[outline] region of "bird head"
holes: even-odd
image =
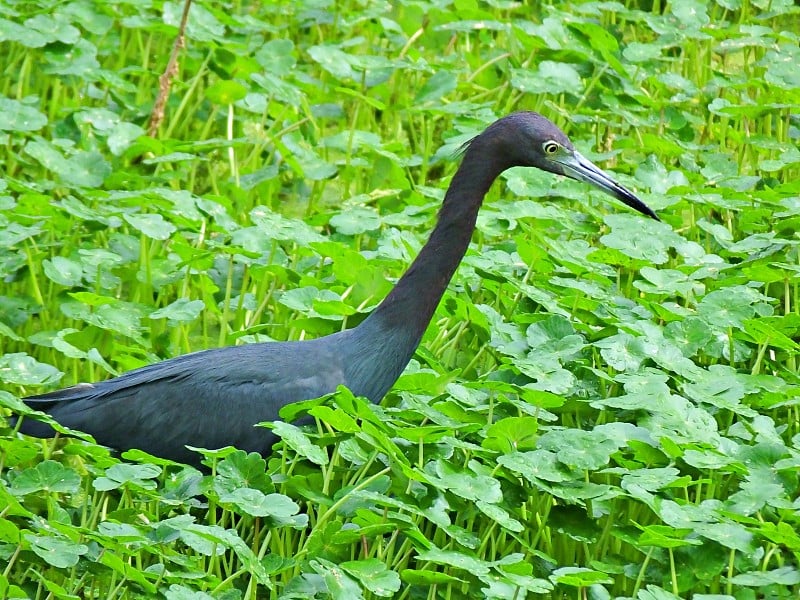
[[[633,193],[618,183],[606,173],[578,152],[564,133],[553,123],[538,113],[532,112],[517,112],[497,121],[483,133],[496,142],[502,140],[505,147],[501,150],[509,162],[509,166],[530,166],[584,182],[616,198],[628,206],[654,219],[659,220],[656,214]]]

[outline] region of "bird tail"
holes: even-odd
[[[55,436],[57,432],[47,423],[28,417],[27,418],[18,416],[11,416],[10,423],[13,428],[20,422],[19,428],[19,432],[29,436],[40,438],[50,438]]]

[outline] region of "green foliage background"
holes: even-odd
[[[318,419],[313,430],[276,425],[283,442],[268,461],[230,449],[207,453],[210,476],[131,450],[122,463],[106,449],[78,440],[27,440],[7,426],[0,441],[0,597],[21,598],[509,598],[795,598],[800,592],[800,411],[798,397],[800,166],[800,12],[792,1],[652,2],[373,1],[195,2],[163,122],[154,138],[144,135],[183,9],[177,2],[7,1],[0,6],[0,378],[5,411],[26,412],[17,398],[49,387],[99,379],[170,356],[227,344],[315,337],[355,325],[379,302],[416,254],[433,224],[459,145],[500,115],[519,109],[538,110],[561,125],[584,154],[611,170],[664,218],[661,224],[613,207],[585,186],[537,172],[512,170],[490,191],[469,251],[409,368],[383,403],[376,407],[342,392],[286,410],[287,421],[304,409]]]

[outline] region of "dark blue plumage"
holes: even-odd
[[[197,352],[150,365],[102,382],[81,385],[23,399],[31,407],[48,413],[64,426],[92,434],[99,443],[119,449],[139,448],[165,458],[197,464],[199,456],[184,446],[214,448],[230,445],[267,454],[276,438],[268,429],[253,427],[257,422],[277,420],[280,409],[289,403],[319,397],[344,384],[354,393],[378,403],[408,364],[453,274],[468,247],[483,197],[500,172],[514,166],[534,167],[588,182],[655,220],[657,216],[636,197],[575,151],[566,136],[552,123],[537,113],[520,111],[495,122],[465,147],[463,160],[445,196],[436,227],[417,258],[380,306],[356,328],[314,340],[253,344]],[[43,438],[54,434],[51,427],[29,418],[22,423],[21,432]]]

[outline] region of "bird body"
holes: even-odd
[[[433,233],[409,268],[383,302],[358,327],[313,340],[262,343],[206,350],[172,358],[95,384],[83,384],[24,399],[26,404],[47,413],[64,426],[92,434],[99,443],[122,450],[136,448],[176,461],[197,464],[200,456],[184,447],[188,445],[213,449],[229,445],[266,455],[275,441],[275,434],[254,424],[278,419],[280,409],[290,403],[320,397],[345,384],[354,394],[380,402],[408,364],[421,339],[446,288],[469,245],[483,197],[499,174],[512,166],[531,166],[588,182],[652,218],[658,218],[646,205],[574,150],[568,139],[553,123],[535,112],[518,112],[498,120],[466,145],[462,162],[447,191]],[[53,430],[45,424],[27,417],[20,427],[22,433],[42,437],[53,436]]]
[[[269,430],[253,427],[258,422],[276,420],[281,406],[300,399],[309,399],[334,391],[339,384],[347,385],[344,370],[345,356],[339,351],[344,333],[304,342],[263,343],[212,349],[192,353],[136,369],[115,378],[93,384],[84,384],[25,399],[29,407],[47,412],[63,426],[91,433],[100,444],[121,449],[141,448],[155,455],[186,463],[196,463],[198,455],[184,447],[189,445],[211,448],[233,445],[244,450],[266,453],[276,439]],[[52,429],[45,423],[26,419],[21,429],[23,433],[40,437],[52,436]]]

